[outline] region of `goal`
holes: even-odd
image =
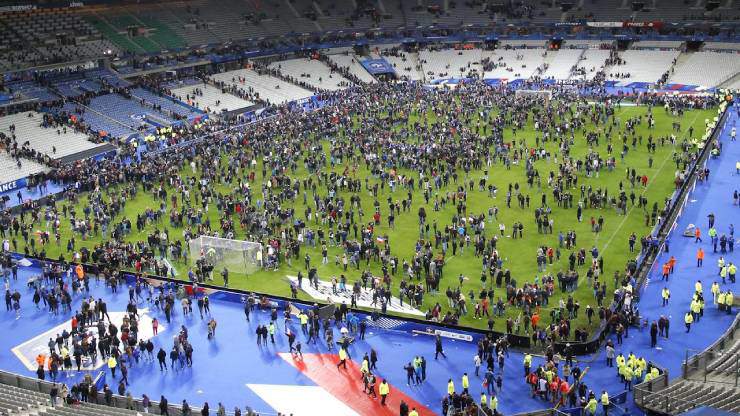
[[[231,272],[245,272],[249,274],[254,272],[262,267],[262,244],[248,241],[206,236],[201,236],[189,241],[190,257],[193,264],[199,261],[201,261],[212,270],[220,270],[226,267]]]
[[[516,98],[526,97],[527,98],[533,98],[548,104],[552,97],[552,91],[546,90],[537,90],[517,89],[515,93]]]

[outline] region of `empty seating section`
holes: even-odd
[[[735,413],[740,412],[740,389],[730,385],[717,384],[681,379],[655,394],[648,395],[643,402],[644,407],[660,413],[677,414],[682,413],[697,407],[706,406]]]
[[[70,406],[49,408],[40,413],[39,416],[47,415],[48,416],[134,416],[142,414],[136,411],[119,408],[87,403],[81,403],[79,404]]]
[[[115,53],[119,50],[107,39],[103,39],[99,30],[70,9],[41,9],[25,11],[0,13],[0,69],[5,70],[21,68],[30,65],[64,62],[89,58],[99,57],[107,53]]]
[[[231,111],[251,106],[255,103],[243,99],[231,94],[222,92],[222,90],[211,85],[202,83],[198,85],[179,88],[172,90],[173,95],[180,100],[209,113],[219,113],[222,111]]]
[[[109,12],[102,12],[89,16],[88,20],[97,28],[120,47],[132,52],[157,52],[164,49],[172,50],[187,46],[185,39],[181,37],[170,27],[158,18],[163,15],[163,11],[151,12],[152,8],[148,6],[142,14],[137,14],[135,9],[121,7]],[[142,33],[132,37],[128,35],[127,31],[129,27],[141,29]]]
[[[41,101],[49,101],[58,99],[58,97],[52,93],[45,87],[40,86],[30,81],[23,81],[21,82],[16,82],[12,83],[7,86],[14,94],[20,94],[22,98],[31,99],[35,99]]]
[[[95,17],[89,17],[89,22],[109,39],[117,45],[120,49],[135,53],[143,53],[147,51],[144,48],[134,42],[125,34],[120,33],[118,30],[97,16]]]
[[[132,96],[136,98],[144,101],[149,104],[154,104],[161,107],[162,111],[171,115],[174,114],[181,117],[189,117],[187,118],[195,117],[201,114],[201,113],[190,107],[176,101],[168,97],[160,96],[145,89],[141,88],[136,88],[131,91]]]
[[[102,85],[97,80],[84,78],[82,79],[78,79],[60,82],[54,84],[59,93],[68,98],[73,98],[88,92],[98,92],[102,89]]]
[[[740,51],[740,43],[722,42],[706,42],[703,47],[704,50],[723,50]]]
[[[297,80],[308,84],[316,88],[333,91],[349,86],[351,82],[337,73],[332,73],[329,67],[320,61],[303,58],[275,62],[269,65],[270,68],[277,69],[284,75],[292,77]]]
[[[37,411],[44,408],[50,404],[49,396],[43,393],[23,389],[3,384],[0,384],[0,414],[21,414],[24,412],[29,415],[31,411]],[[0,159],[0,167],[4,163]]]
[[[15,133],[17,142],[21,146],[28,141],[30,148],[56,159],[88,150],[100,146],[89,141],[87,135],[76,132],[68,127],[66,134],[61,128],[50,128],[42,126],[43,117],[40,113],[32,112],[24,112],[0,118],[0,130],[9,135],[9,125],[16,125]]]
[[[691,85],[710,86],[718,85],[730,79],[740,71],[740,54],[735,52],[696,52],[690,54],[687,59],[682,61],[680,65],[677,65],[675,71],[669,79],[669,83],[675,83]]]
[[[89,109],[83,112],[79,110],[78,106],[70,102],[66,102],[58,112],[63,111],[70,115],[75,115],[79,121],[91,128],[95,132],[99,132],[103,131],[107,132],[108,137],[121,138],[127,138],[136,133],[135,127],[130,127],[117,122],[102,114]]]
[[[674,60],[678,57],[680,52],[677,50],[664,51],[654,50],[626,50],[620,54],[621,58],[626,62],[622,65],[612,66],[607,72],[607,79],[612,79],[620,81],[624,84],[628,84],[632,82],[644,82],[653,83],[657,82],[664,73],[669,70]]]
[[[543,48],[537,48],[533,49],[497,49],[492,52],[484,52],[484,58],[488,57],[496,66],[492,71],[488,71],[484,74],[484,78],[503,79],[527,79],[534,75],[537,68],[541,66],[544,61],[543,55],[547,51]]]
[[[271,104],[280,104],[313,96],[313,92],[277,78],[269,75],[261,75],[250,69],[241,69],[214,75],[211,78],[216,81],[223,82],[230,85],[235,85],[240,88],[247,89],[251,89],[260,99],[265,100]]]
[[[680,48],[684,41],[673,41],[657,40],[655,41],[645,40],[642,41],[637,41],[632,43],[632,48],[637,49],[645,48],[662,49],[676,49]]]
[[[27,43],[37,45],[54,39],[61,34],[65,34],[74,37],[80,37],[93,36],[98,34],[94,28],[69,9],[41,9],[31,11],[0,13],[0,22],[9,27],[15,32],[20,40]]]
[[[4,150],[0,150],[0,183],[6,183],[39,173],[47,171],[48,169],[35,161],[24,158],[20,160],[20,168],[17,161]],[[3,406],[0,404],[0,413],[2,413]]]
[[[419,52],[419,60],[423,68],[425,79],[429,81],[437,79],[450,78],[462,78],[468,76],[471,72],[480,73],[481,69],[480,63],[481,57],[481,51],[477,49],[473,50],[462,50],[448,49],[439,51],[431,51],[423,50]]]
[[[350,73],[354,75],[362,81],[368,83],[373,83],[377,80],[364,68],[360,62],[362,58],[356,56],[352,54],[343,54],[339,53],[337,54],[327,55],[331,61],[340,67],[346,68]]]
[[[178,49],[186,47],[187,45],[185,41],[167,25],[157,19],[150,16],[138,16],[138,20],[142,22],[149,30],[149,38],[163,47],[167,49]]]
[[[573,67],[577,65],[585,51],[581,49],[562,49],[556,52],[548,52],[548,57],[546,61],[548,64],[548,69],[541,75],[545,78],[551,78],[560,80],[570,78]]]
[[[588,49],[583,52],[583,54],[577,66],[581,73],[575,76],[575,79],[581,79],[590,80],[594,78],[597,73],[605,67],[606,62],[610,55],[610,50],[594,49]]]
[[[166,116],[153,109],[143,106],[139,102],[129,99],[117,94],[107,94],[90,99],[89,107],[98,112],[112,119],[133,129],[138,129],[141,127],[157,127],[173,123],[173,119]]]

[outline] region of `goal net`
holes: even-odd
[[[515,93],[516,98],[526,98],[533,99],[537,101],[546,103],[549,102],[552,97],[552,91],[546,90],[535,90],[517,89]]]
[[[262,244],[248,241],[227,239],[223,238],[206,236],[201,236],[189,241],[190,257],[194,265],[200,260],[207,268],[216,272],[225,268],[232,272],[241,272],[252,273],[258,270],[262,265]]]

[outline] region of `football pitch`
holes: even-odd
[[[611,301],[615,286],[614,273],[624,274],[625,264],[639,254],[641,238],[654,226],[649,216],[655,203],[659,212],[675,188],[676,158],[683,154],[682,144],[693,126],[693,138],[700,138],[705,129],[705,120],[715,117],[716,110],[691,110],[678,117],[660,107],[652,108],[656,126],[649,128],[647,121],[648,108],[644,106],[624,106],[615,110],[615,115],[605,124],[577,128],[569,150],[571,158],[583,160],[591,152],[598,152],[601,158],[616,157],[616,167],[587,174],[584,167],[577,171],[577,185],[565,190],[573,195],[573,208],[558,207],[548,182],[551,172],[557,176],[564,158],[558,140],[542,141],[542,133],[536,131],[531,113],[525,125],[513,130],[511,122],[504,125],[504,142],[517,141],[511,149],[523,149],[521,159],[513,158],[508,166],[499,161],[467,172],[458,167],[457,178],[438,189],[432,186],[426,203],[418,172],[401,167],[386,167],[416,180],[409,208],[396,216],[393,227],[388,224],[388,201],[407,200],[409,188],[380,186],[381,176],[367,168],[360,148],[354,150],[355,164],[346,158],[333,165],[329,163],[331,149],[341,145],[353,146],[353,137],[368,119],[366,114],[355,114],[351,126],[340,124],[335,138],[311,136],[311,143],[321,145],[327,161],[320,172],[350,175],[361,183],[359,191],[339,190],[335,196],[349,202],[353,195],[358,196],[365,217],[354,216],[360,226],[372,222],[377,200],[381,218],[374,231],[375,236],[387,236],[392,256],[399,258],[398,272],[391,276],[392,295],[398,297],[400,281],[409,279],[402,268],[404,261],[411,263],[420,240],[431,241],[435,256],[441,255],[441,248],[434,248],[434,231],[420,236],[418,212],[422,206],[427,214],[426,223],[443,230],[459,212],[452,201],[435,209],[435,199],[442,199],[464,187],[466,194],[467,217],[484,217],[486,222],[483,234],[486,238],[498,237],[496,248],[519,288],[526,283],[542,282],[543,276],[568,271],[570,254],[585,248],[587,264],[576,266],[579,276],[577,289],[571,293],[561,292],[556,278],[554,293],[540,313],[544,324],[550,324],[549,310],[570,296],[581,304],[578,317],[571,321],[571,337],[575,328],[587,329],[589,333],[598,325],[598,315],[589,326],[585,315],[586,304],[598,310],[592,287],[586,276],[593,247],[597,248],[605,266],[599,281],[607,283],[605,306]],[[229,287],[289,297],[291,293],[288,276],[305,275],[304,256],[308,253],[320,279],[325,282],[344,274],[349,289],[365,269],[382,278],[382,264],[377,261],[360,261],[359,271],[351,266],[344,272],[341,260],[344,250],[338,245],[328,245],[328,264],[322,264],[322,245],[319,241],[314,247],[305,244],[290,266],[283,260],[275,270],[263,270],[247,275],[239,270],[229,270]],[[448,248],[438,293],[425,293],[419,310],[425,312],[440,303],[443,316],[449,309],[446,290],[460,288],[467,301],[467,314],[460,317],[460,325],[486,328],[488,318],[478,319],[473,316],[474,302],[467,298],[472,291],[476,301],[482,287],[494,289],[494,299],[506,299],[506,286],[497,287],[490,277],[484,284],[481,280],[481,257],[476,257],[472,241],[464,250]],[[169,223],[170,196],[178,195],[178,210],[182,209],[180,194],[163,181],[168,196],[163,200],[155,195],[160,183],[145,191],[139,182],[136,196],[128,199],[120,214],[111,220],[109,229],[127,218],[133,225],[148,210],[160,210],[165,203],[165,213],[159,221],[148,221],[142,230],[134,229],[122,238],[130,243],[146,242],[149,235],[167,229],[171,241],[183,240],[184,228]],[[90,204],[91,193],[84,193],[73,203],[65,200],[57,203],[57,210],[67,204],[68,214],[61,222],[59,244],[54,237],[44,248],[46,257],[55,259],[62,255],[70,261],[73,254],[66,245],[74,237],[76,250],[85,247],[91,250],[105,242],[100,232],[84,239],[70,227],[71,210],[79,219]],[[262,184],[271,176],[263,177],[263,157],[257,156],[257,166],[239,170],[239,175],[222,175],[207,187],[217,195],[236,194],[238,186],[253,170],[256,179],[251,183],[253,205],[262,199]],[[607,201],[600,209],[584,205],[581,222],[576,218],[581,189],[608,190],[608,200],[619,195],[620,183],[627,195],[634,192],[635,203],[628,202],[625,216]],[[328,238],[329,225],[304,218],[307,206],[316,212],[311,191],[304,205],[301,187],[298,197],[281,201],[281,209],[292,208],[311,230],[322,228]],[[247,239],[236,213],[223,213],[217,203],[218,197],[212,197],[203,215],[210,221],[212,230],[218,231],[223,216],[233,219],[237,239]],[[440,121],[432,108],[412,107],[403,123],[411,132],[415,123],[435,123]],[[310,146],[303,146],[295,171],[288,170],[283,173],[294,180],[319,179],[301,162],[313,153]],[[543,194],[551,211],[552,233],[539,233],[534,210],[541,206]],[[549,155],[533,161],[533,167],[539,174],[539,182],[528,183],[526,166],[527,149],[545,149]],[[481,121],[477,110],[459,116],[458,121],[472,129],[490,124],[500,109],[492,109],[491,116]],[[502,316],[495,316],[494,330],[506,331],[506,318],[516,319],[522,315],[522,308],[507,304]],[[537,249],[543,247],[559,248],[560,257],[538,269]],[[612,124],[610,156],[603,133],[598,142],[587,143],[586,133],[607,129]],[[176,278],[186,279],[191,264],[169,258],[168,262],[177,270]],[[560,247],[558,235],[574,232],[578,240],[574,248]],[[632,134],[625,133],[625,122],[638,117],[642,120],[635,127],[636,145],[632,145]],[[187,163],[179,168],[183,178],[200,177],[202,170],[199,166],[195,173]],[[627,172],[632,169],[648,178],[646,185],[630,182]],[[225,173],[233,154],[219,154],[218,170]],[[102,189],[103,202],[122,191],[123,185]],[[514,223],[523,224],[522,238],[511,238]],[[628,238],[633,232],[638,237],[634,252],[629,251]],[[33,249],[16,235],[18,252]],[[603,217],[603,227],[597,232],[592,229],[591,218],[597,221]],[[38,231],[48,227],[42,216],[32,229]],[[648,135],[656,144],[655,153],[647,152]],[[299,299],[323,301],[299,290]],[[423,142],[424,137],[411,136],[404,139],[410,143]],[[319,185],[315,191],[321,197],[326,196],[327,187]],[[203,209],[198,198],[192,197],[194,210]],[[220,273],[216,269],[213,284],[222,284]],[[198,166],[217,163],[211,160],[197,160]],[[489,209],[497,207],[496,217],[489,220]],[[424,277],[413,276],[412,283],[424,283]],[[390,134],[398,134],[401,128],[396,122]],[[638,207],[640,196],[647,198],[646,206]],[[555,119],[565,122],[567,114],[556,114]],[[510,207],[506,201],[510,184],[512,188]],[[624,143],[628,149],[624,158],[619,157]],[[486,185],[481,191],[478,182],[486,176]],[[497,191],[494,198],[487,185],[495,186]],[[455,140],[460,131],[451,132],[449,140]],[[524,207],[520,206],[517,194],[523,195]],[[680,131],[674,130],[674,123],[680,123]],[[376,197],[371,191],[378,184]],[[502,236],[499,225],[506,227]],[[289,220],[283,227],[293,227]],[[190,260],[199,253],[189,253]],[[38,241],[34,249],[42,250]]]

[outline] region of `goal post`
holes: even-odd
[[[249,274],[253,273],[262,267],[262,244],[254,242],[207,236],[201,236],[189,241],[190,257],[192,264],[202,261],[207,266],[216,272],[225,268],[232,272],[245,272]]]
[[[520,89],[515,90],[515,98],[526,98],[535,99],[542,102],[547,103],[551,100],[552,96],[552,91],[548,90],[542,90]]]

